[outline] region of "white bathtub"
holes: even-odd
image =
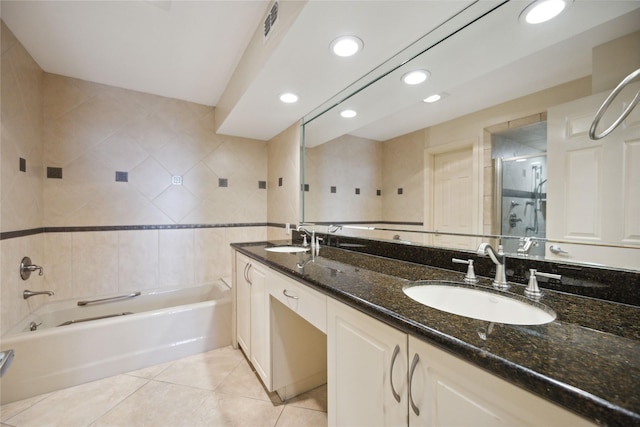
[[[54,302],[41,307],[0,338],[0,350],[12,349],[16,352],[13,362],[0,381],[0,392],[2,404],[98,379],[142,368],[231,344],[231,295],[229,286],[222,280],[218,283],[198,287],[145,291],[139,296],[118,301],[78,306],[76,300]],[[126,312],[132,314],[59,326],[65,322]],[[30,330],[31,321],[41,325],[34,331]]]

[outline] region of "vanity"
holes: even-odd
[[[434,309],[412,300],[402,289],[419,280],[463,281],[464,271],[433,266],[427,261],[419,263],[353,251],[357,244],[365,248],[379,244],[365,239],[352,239],[342,247],[321,247],[317,255],[309,251],[293,253],[269,251],[265,249],[292,243],[283,241],[234,244],[237,341],[268,390],[277,392],[284,400],[327,382],[329,425],[611,425],[640,425],[640,310],[637,306],[544,289],[540,302],[557,312],[554,321],[539,325],[515,325],[477,320]],[[523,296],[525,285],[510,283],[509,293]],[[479,287],[491,288],[491,277],[481,274]],[[474,258],[476,254],[461,252],[457,256]],[[482,273],[484,259],[476,259]]]

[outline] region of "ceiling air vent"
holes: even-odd
[[[264,20],[264,38],[267,39],[269,35],[275,24],[278,17],[279,5],[277,1],[275,1],[269,10],[267,15]]]

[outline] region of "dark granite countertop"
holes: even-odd
[[[429,342],[489,372],[591,420],[598,424],[613,426],[640,426],[640,307],[549,290],[545,290],[540,302],[556,311],[557,319],[545,325],[528,326],[492,323],[451,314],[422,305],[403,294],[403,287],[415,280],[447,280],[462,281],[463,273],[329,247],[322,247],[318,256],[312,258],[309,253],[280,253],[264,251],[264,247],[282,245],[287,241],[232,244],[234,248],[274,269],[411,335]],[[507,292],[523,295],[524,286],[515,283]],[[479,286],[491,287],[491,279],[481,277]]]

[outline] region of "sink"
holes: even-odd
[[[538,325],[552,322],[556,317],[556,313],[548,307],[537,302],[529,301],[522,297],[501,291],[471,287],[462,283],[441,281],[425,281],[406,286],[403,290],[405,294],[414,300],[424,305],[450,313],[485,321],[519,325]]]
[[[272,247],[268,247],[264,249],[267,251],[272,252],[289,253],[307,252],[310,249],[308,248],[298,246],[276,246]]]

